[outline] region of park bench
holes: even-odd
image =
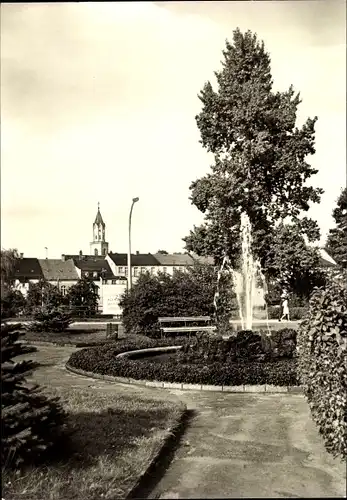
[[[172,334],[186,333],[190,336],[191,333],[202,332],[206,331],[209,332],[213,331],[217,328],[210,324],[211,320],[210,316],[202,316],[198,317],[162,317],[158,318],[159,326],[160,324],[161,335]],[[181,323],[185,323],[181,326],[173,326]]]

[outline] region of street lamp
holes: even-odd
[[[136,198],[133,198],[129,216],[129,238],[128,257],[127,261],[128,275],[128,291],[130,292],[132,286],[131,265],[131,220],[133,208],[134,204],[139,201],[139,197],[134,197]]]

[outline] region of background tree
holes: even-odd
[[[347,188],[344,188],[337,201],[337,205],[333,211],[333,217],[335,221],[336,227],[330,230],[328,236],[326,246],[327,250],[341,267],[346,270],[347,268]]]
[[[279,224],[275,233],[274,238],[267,257],[267,276],[278,284],[278,292],[284,289],[292,291],[296,298],[307,303],[310,295],[314,287],[325,285],[326,279],[325,274],[320,266],[320,257],[317,248],[307,245],[298,225],[291,225]],[[277,304],[280,300],[280,293],[277,302]]]
[[[165,316],[171,317],[178,316],[203,316],[208,315],[213,317],[215,312],[214,305],[214,297],[217,280],[217,272],[213,266],[197,264],[190,267],[186,272],[176,271],[173,276],[163,273],[153,276],[148,273],[141,274],[137,282],[132,288],[130,294],[127,290],[121,298],[120,302],[125,330],[129,333],[140,333],[155,336],[159,334],[158,317]],[[220,282],[220,298],[218,302],[219,310],[219,321],[226,322],[237,307],[235,296],[230,285],[230,276],[223,275]]]
[[[13,284],[14,280],[14,274],[15,270],[19,257],[17,249],[1,249],[1,291],[2,293],[6,290]]]
[[[36,366],[32,361],[21,361],[17,362],[13,359],[36,349],[18,342],[20,334],[15,325],[1,325],[1,387],[2,391],[1,406],[1,445],[1,462],[3,467],[17,467],[25,464],[34,463],[43,458],[61,438],[65,414],[57,398],[47,398],[40,390],[39,386],[27,386],[26,377]]]
[[[168,255],[168,252],[165,250],[158,250],[157,253],[158,254]]]
[[[98,301],[99,297],[98,288],[93,281],[83,278],[78,280],[78,282],[70,288],[67,294],[67,298],[74,311],[77,315],[86,316],[90,316],[95,315],[98,309]]]
[[[37,308],[41,308],[44,307],[49,309],[56,308],[64,304],[64,299],[58,287],[49,283],[46,279],[42,279],[35,283],[30,283],[28,293],[26,299],[27,305],[27,309],[31,312]]]
[[[25,298],[21,292],[18,290],[9,289],[4,291],[1,296],[1,318],[4,319],[17,316],[23,312],[26,307],[26,302]]]
[[[23,308],[25,304],[25,300],[20,291],[13,289],[15,278],[15,270],[19,259],[19,255],[17,249],[11,249],[5,250],[4,248],[1,252],[1,314],[2,318],[8,318],[17,315]]]
[[[233,45],[226,41],[226,48],[223,52],[222,70],[215,73],[218,86],[216,92],[209,81],[205,84],[199,96],[203,105],[202,110],[196,118],[203,147],[214,154],[214,161],[209,174],[191,183],[191,201],[205,216],[204,225],[194,228],[184,240],[188,251],[192,251],[200,255],[211,255],[219,265],[224,255],[228,256],[233,267],[237,267],[240,253],[240,239],[239,234],[241,213],[245,212],[250,219],[254,244],[253,249],[267,275],[280,272],[274,260],[273,243],[279,224],[290,223],[296,233],[306,237],[311,243],[319,238],[319,230],[316,222],[300,214],[308,210],[311,202],[319,202],[322,190],[306,185],[306,181],[318,171],[306,162],[307,155],[314,154],[315,123],[318,117],[308,119],[301,128],[295,127],[297,110],[301,101],[291,85],[286,92],[272,92],[270,58],[264,47],[250,31],[243,34],[238,28],[233,35]],[[308,251],[310,256],[312,251],[306,247],[301,252]],[[290,262],[289,253],[285,261]]]

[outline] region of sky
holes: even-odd
[[[203,220],[202,215],[189,201],[191,182],[209,172],[212,158],[202,147],[194,116],[202,109],[197,96],[206,81],[214,82],[214,71],[220,69],[225,40],[232,41],[233,30],[237,28],[256,32],[270,54],[274,89],[285,91],[292,83],[301,96],[297,124],[301,124],[309,117],[319,116],[316,126],[316,154],[308,159],[319,171],[311,183],[325,190],[320,204],[310,210],[309,215],[318,220],[324,242],[327,232],[333,225],[331,214],[341,190],[346,184],[346,21],[345,2],[340,0],[302,1],[195,2],[33,3],[1,4],[1,248],[16,248],[27,257],[43,257],[58,258],[62,254],[88,253],[98,201],[106,227],[106,237],[113,252],[127,252],[129,208],[133,197],[139,197],[132,216],[132,249],[145,253],[164,249],[170,252],[183,251],[182,237]]]

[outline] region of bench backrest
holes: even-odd
[[[179,322],[183,321],[187,322],[192,321],[190,322],[203,321],[209,321],[211,320],[210,316],[202,316],[198,317],[166,317],[158,318],[159,323],[174,322]]]

